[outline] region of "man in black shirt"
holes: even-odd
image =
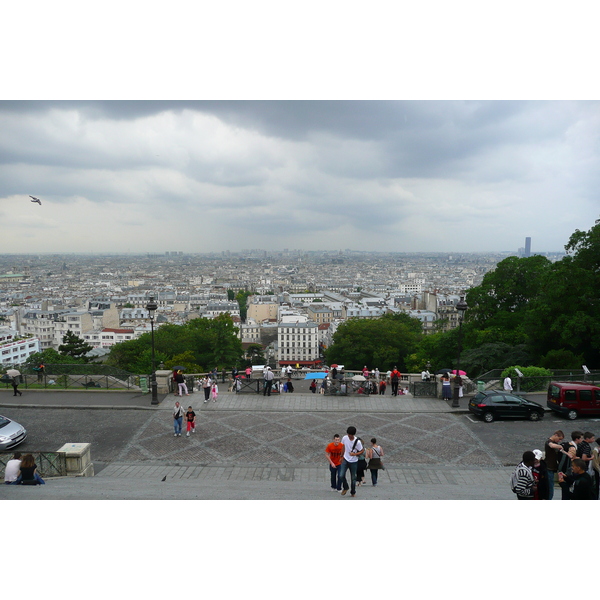
[[[586,472],[587,466],[583,460],[577,458],[572,461],[572,475],[566,475],[560,471],[558,475],[559,483],[564,490],[565,486],[568,490],[568,497],[565,499],[574,500],[593,500],[595,497],[592,481],[590,475]]]
[[[544,448],[545,460],[547,465],[549,488],[549,495],[548,499],[552,501],[554,494],[554,489],[555,475],[558,471],[558,466],[559,460],[564,452],[564,450],[561,443],[564,438],[564,434],[561,430],[557,430],[546,440]]]

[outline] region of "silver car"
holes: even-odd
[[[27,437],[27,431],[23,426],[8,418],[0,415],[0,451],[8,450],[23,442]]]

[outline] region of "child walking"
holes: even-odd
[[[186,416],[187,430],[186,437],[190,437],[190,431],[195,434],[196,420],[196,415],[191,406],[189,406],[185,416]]]
[[[211,391],[211,395],[213,402],[216,402],[217,401],[218,393],[218,386],[216,382],[217,381],[215,381],[212,386]]]

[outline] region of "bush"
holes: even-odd
[[[524,367],[518,365],[505,368],[500,377],[503,379],[509,375],[514,381],[519,378],[515,370],[518,369],[523,375],[520,381],[520,389],[524,392],[545,391],[554,375],[551,370],[540,367]],[[517,387],[513,383],[513,388]]]

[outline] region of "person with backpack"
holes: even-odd
[[[516,468],[511,477],[511,489],[517,496],[517,500],[533,500],[536,487],[532,469],[535,463],[535,455],[533,451],[527,451],[523,453],[522,461]]]
[[[344,447],[344,455],[339,473],[337,490],[343,495],[347,494],[349,487],[346,477],[346,472],[350,469],[351,477],[350,489],[352,498],[356,495],[356,485],[358,462],[358,455],[362,453],[363,445],[356,436],[356,427],[351,426],[347,428],[347,434],[342,439],[342,444]]]

